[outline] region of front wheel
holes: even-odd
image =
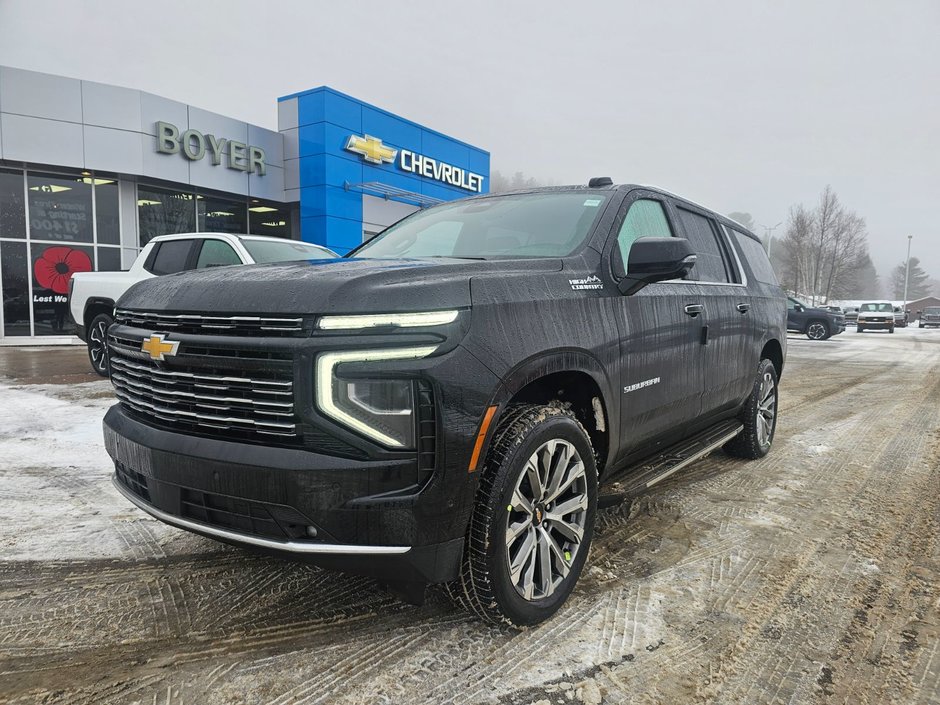
[[[807,327],[806,332],[807,337],[812,340],[824,340],[830,337],[829,329],[825,323],[821,321],[811,321]]]
[[[107,344],[107,330],[114,321],[108,314],[98,314],[92,321],[87,333],[87,343],[89,359],[94,371],[103,377],[107,377],[109,373],[109,368]]]
[[[753,459],[764,457],[769,452],[775,432],[777,418],[778,396],[778,381],[776,369],[770,359],[762,359],[759,364],[752,391],[739,417],[744,426],[742,432],[724,446],[725,452],[732,456]]]
[[[589,553],[596,510],[597,474],[592,445],[586,432],[571,411],[561,406],[518,405],[507,410],[496,431],[483,470],[468,533],[460,577],[447,588],[459,603],[487,621],[524,627],[540,623],[553,615],[563,605],[576,583]]]

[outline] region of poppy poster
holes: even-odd
[[[37,335],[63,332],[67,311],[67,297],[69,284],[72,274],[93,271],[92,248],[57,245],[42,246],[33,244],[32,252],[33,297],[32,297],[35,331]]]

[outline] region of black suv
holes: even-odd
[[[594,179],[589,187],[555,188],[477,197],[418,211],[342,259],[185,272],[136,284],[121,299],[108,337],[113,386],[120,401],[105,415],[105,444],[116,465],[115,485],[133,504],[168,523],[223,541],[307,559],[321,566],[373,575],[404,598],[420,603],[428,584],[445,583],[454,599],[484,618],[526,626],[553,615],[571,592],[588,555],[597,510],[644,492],[671,473],[721,446],[735,457],[760,458],[770,450],[777,419],[777,386],[786,355],[786,301],[758,239],[731,220],[663,191]]]
[[[794,298],[787,297],[787,331],[802,333],[812,340],[825,340],[834,335],[844,332],[846,327],[845,317],[840,308],[833,312],[832,307],[810,307]]]

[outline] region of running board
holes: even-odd
[[[702,458],[737,436],[743,429],[743,425],[737,419],[720,423],[699,434],[670,447],[638,464],[620,471],[604,482],[604,487],[598,498],[598,509],[617,505],[642,493],[679,470]]]

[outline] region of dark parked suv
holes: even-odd
[[[428,584],[446,583],[451,596],[483,618],[520,625],[534,624],[552,615],[570,594],[587,558],[597,510],[634,496],[718,447],[739,458],[762,458],[772,446],[777,416],[777,384],[785,362],[786,302],[759,241],[736,223],[667,192],[595,179],[588,185],[476,197],[416,212],[342,259],[185,272],[137,284],[121,299],[109,334],[111,377],[119,401],[104,418],[105,446],[116,464],[115,485],[132,503],[167,523],[234,544],[305,558],[321,566],[370,574],[410,601],[420,602]]]
[[[793,298],[787,297],[787,330],[801,333],[813,340],[825,340],[846,330],[845,315],[840,308],[833,312],[832,307],[811,307]]]

